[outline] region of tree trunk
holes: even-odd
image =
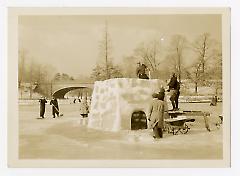
[[[177,65],[178,77],[180,84],[181,82],[181,57],[182,53],[181,48],[180,50],[178,45],[177,50]]]
[[[30,84],[30,99],[32,99],[32,81]]]
[[[30,70],[30,99],[32,99],[32,83],[33,77],[32,79],[33,75],[33,63],[31,63]]]
[[[106,69],[106,79],[110,79],[109,69],[108,64],[108,34],[107,23],[106,21],[105,31],[106,29],[105,34],[105,55]]]
[[[199,83],[195,82],[195,93],[199,92],[198,91],[198,84]]]
[[[181,67],[179,65],[179,71],[178,75],[179,73],[178,77],[180,84],[181,82]]]

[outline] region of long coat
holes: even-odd
[[[164,103],[163,101],[156,98],[155,97],[152,101],[151,105],[150,106],[149,112],[149,116],[148,116],[150,121],[149,122],[149,128],[153,128],[158,124],[159,129],[164,127]]]
[[[89,112],[89,107],[86,101],[83,100],[80,104],[80,114],[88,114]]]
[[[39,100],[40,104],[40,116],[44,116],[45,110],[45,105],[47,102],[45,98],[42,98]]]
[[[177,78],[176,76],[172,76],[170,82],[168,83],[169,89],[173,89],[176,90],[178,85],[176,84],[178,84],[177,81],[178,83]]]
[[[50,101],[50,105],[52,105],[52,112],[53,116],[55,113],[58,114],[59,114],[59,110],[58,103],[57,99],[53,99]]]

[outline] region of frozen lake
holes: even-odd
[[[90,129],[80,124],[79,104],[60,104],[60,110],[65,116],[53,119],[51,116],[51,108],[48,104],[46,108],[45,119],[37,119],[39,116],[39,105],[19,105],[19,155],[20,159],[222,159],[223,142],[222,137],[222,128],[218,129],[215,124],[218,120],[218,115],[222,114],[222,103],[215,107],[210,106],[205,103],[180,103],[181,110],[202,110],[211,112],[210,123],[212,131],[208,132],[205,127],[203,117],[195,117],[196,122],[189,124],[191,130],[186,134],[171,135],[165,132],[163,138],[155,141],[152,137],[152,130],[141,130],[135,131],[125,130],[118,132],[107,132]]]

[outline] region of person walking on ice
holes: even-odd
[[[55,113],[59,118],[59,108],[57,99],[56,99],[54,96],[50,102],[50,105],[52,105],[52,113],[54,119],[55,117]]]
[[[45,105],[47,102],[45,97],[41,97],[39,100],[40,104],[40,117],[44,118],[45,110]]]
[[[87,97],[83,97],[82,101],[80,103],[80,116],[81,114],[80,124],[86,125],[86,123],[89,111],[89,107],[87,103]]]

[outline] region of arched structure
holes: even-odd
[[[83,88],[87,88],[92,89],[88,87],[82,87],[76,86],[74,87],[68,87],[62,88],[58,90],[56,90],[53,94],[54,97],[58,99],[64,99],[65,94],[66,94],[70,91]]]

